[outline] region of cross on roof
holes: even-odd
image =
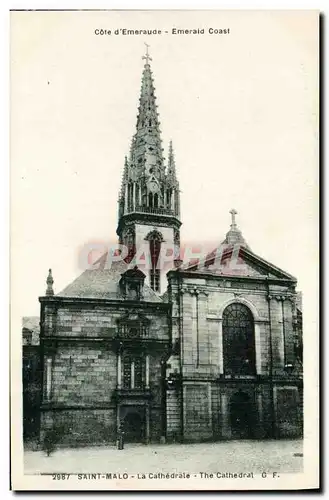
[[[233,226],[236,225],[235,216],[238,212],[234,209],[231,209],[230,212],[232,219],[232,224]]]
[[[149,64],[149,61],[153,60],[152,59],[150,55],[149,54],[148,50],[150,46],[150,45],[144,42],[144,43],[146,47],[146,54],[141,58],[146,60],[146,64]]]

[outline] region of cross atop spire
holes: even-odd
[[[235,216],[236,216],[238,212],[233,208],[234,209],[231,209],[229,213],[231,214],[232,222],[231,227],[236,227],[236,223]]]
[[[142,57],[143,61],[144,59],[146,60],[146,64],[148,65],[150,60],[151,62],[152,60],[152,59],[150,55],[149,54],[149,49],[150,45],[144,42],[144,43],[146,47],[146,54]]]

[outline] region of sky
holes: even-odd
[[[39,315],[38,297],[45,294],[48,269],[52,267],[55,292],[59,292],[83,271],[79,263],[84,245],[116,242],[117,202],[124,162],[135,128],[145,48],[144,42],[149,43],[165,157],[172,138],[181,190],[181,242],[221,243],[230,225],[229,210],[233,207],[238,211],[237,223],[253,252],[296,277],[305,302],[314,300],[317,292],[318,260],[318,62],[317,13],[310,11],[198,11],[128,11],[120,12],[11,12],[11,278],[12,300],[19,315]],[[161,35],[114,35],[115,28],[167,30]],[[183,29],[204,28],[205,34],[172,35],[173,27]],[[209,28],[231,30],[227,35],[208,34]],[[95,35],[95,29],[111,29],[112,35]]]

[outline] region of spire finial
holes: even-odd
[[[235,217],[238,212],[233,208],[234,209],[231,209],[229,213],[231,214],[232,222],[230,228],[230,229],[226,235],[226,239],[221,243],[225,245],[230,245],[234,246],[234,245],[238,244],[247,248],[249,248],[246,242],[243,237],[241,232],[238,228],[236,222]]]
[[[230,213],[232,218],[232,222],[231,227],[236,227],[236,223],[235,216],[236,216],[238,212],[237,212],[234,208],[230,210]]]
[[[150,63],[148,62],[152,60],[152,59],[149,54],[148,48],[149,50],[150,45],[145,42],[144,43],[145,47],[146,45],[146,54],[142,57],[143,61],[145,59],[146,61],[147,66]]]
[[[50,296],[54,295],[53,285],[54,281],[52,275],[52,271],[50,268],[49,270],[46,282],[47,284],[46,296]]]

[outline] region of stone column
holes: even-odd
[[[199,351],[198,353],[199,347],[198,331],[197,318],[197,301],[198,299],[195,293],[191,292],[192,298],[191,296],[192,308],[192,360],[197,368],[199,365]]]
[[[257,405],[258,417],[259,425],[262,429],[263,423],[263,408],[262,393],[260,392],[258,392],[256,398],[257,396]]]
[[[149,355],[147,354],[145,359],[146,363],[144,364],[146,364],[145,369],[146,369],[145,380],[145,384],[147,389],[149,389]]]
[[[146,407],[146,442],[148,445],[150,438],[150,410],[148,404]]]
[[[47,357],[46,362],[46,399],[49,400],[51,399],[52,387],[52,357]]]
[[[209,424],[209,428],[213,433],[212,415],[212,396],[211,383],[208,383],[208,412]]]
[[[286,297],[283,303],[284,320],[285,330],[285,360],[286,364],[290,364],[294,365],[295,360],[294,343],[294,338],[293,315],[293,304],[290,297]]]
[[[223,324],[222,319],[220,319],[218,325],[218,346],[219,366],[219,374],[223,374],[224,372],[224,368],[223,349]]]
[[[270,323],[269,325],[271,338],[272,356],[272,364],[273,372],[283,369],[284,365],[284,343],[283,339],[282,306],[280,302],[280,296],[274,296],[270,295],[268,298],[269,304]]]
[[[118,403],[117,408],[116,422],[117,432],[117,440],[118,438],[118,434],[121,422],[120,421],[120,406]]]
[[[228,399],[227,394],[225,394],[221,392],[221,421],[222,427],[221,431],[222,437],[231,437],[231,431],[229,423],[229,416]]]
[[[121,389],[122,385],[122,372],[121,357],[121,353],[119,350],[117,357],[117,388],[120,389]]]
[[[281,331],[279,347],[280,357],[280,368],[283,369],[285,365],[285,360],[286,356],[285,349],[285,326],[284,309],[283,300],[284,302],[284,297],[278,296],[276,298],[278,302],[278,305],[280,309],[280,319]]]
[[[197,317],[198,323],[197,327],[198,329],[199,356],[199,363],[203,365],[205,364],[211,365],[211,360],[209,332],[209,326],[206,319],[207,315],[207,310],[208,294],[205,290],[201,290],[197,298],[198,302],[198,310],[197,308],[198,313]]]
[[[260,323],[256,321],[254,323],[255,344],[256,369],[256,372],[259,376],[262,372],[262,357],[261,346],[262,348],[261,342]]]
[[[134,389],[135,385],[135,368],[134,370],[135,366],[134,361],[132,361],[131,364],[131,389]]]

